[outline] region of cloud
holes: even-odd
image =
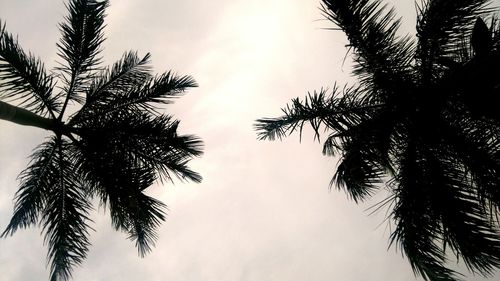
[[[333,25],[321,19],[317,1],[268,0],[264,1],[222,0],[146,1],[130,0],[126,1],[112,1],[108,11],[104,57],[107,64],[119,59],[125,50],[138,50],[141,55],[151,51],[154,68],[158,72],[173,69],[180,74],[192,74],[200,85],[165,109],[181,120],[181,133],[198,134],[206,143],[205,156],[192,162],[192,167],[204,176],[203,184],[179,183],[154,186],[148,191],[170,206],[169,216],[161,228],[159,241],[152,253],[143,259],[138,258],[133,243],[122,233],[116,233],[102,210],[94,216],[96,233],[92,233],[92,245],[88,258],[81,267],[75,269],[74,280],[109,281],[120,280],[249,280],[310,280],[377,281],[416,280],[407,262],[393,250],[387,251],[388,230],[378,226],[384,218],[384,213],[368,217],[365,209],[373,204],[357,205],[347,199],[345,194],[334,189],[329,193],[328,184],[334,171],[335,159],[321,156],[321,145],[314,141],[310,130],[305,131],[302,144],[296,135],[282,142],[258,142],[251,126],[256,118],[279,115],[282,107],[292,98],[306,95],[307,91],[333,86],[334,81],[351,82],[349,60],[344,63],[346,38],[338,32],[324,29]],[[0,17],[6,20],[10,30],[19,34],[22,43],[53,67],[58,35],[56,25],[65,13],[61,1],[14,1],[0,0]],[[0,121],[0,226],[5,226],[11,213],[13,196],[18,184],[15,178],[25,165],[31,149],[43,139],[44,133],[31,128],[19,128]],[[19,281],[44,279],[49,273],[44,267],[46,250],[37,229],[19,232],[13,237],[0,241],[0,270],[6,280]],[[410,7],[401,4],[400,9],[407,11]]]

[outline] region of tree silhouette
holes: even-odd
[[[143,193],[157,180],[171,180],[175,177],[200,182],[201,176],[187,167],[188,160],[202,154],[202,142],[195,135],[177,135],[178,121],[157,111],[158,104],[170,104],[187,89],[198,86],[190,76],[179,76],[171,71],[155,76],[151,73],[149,53],[141,59],[135,52],[128,52],[110,68],[99,67],[101,46],[104,40],[103,34],[105,11],[109,1],[81,0],[71,0],[67,6],[69,14],[60,26],[62,37],[58,45],[58,53],[62,61],[53,73],[47,73],[41,61],[23,51],[14,37],[6,31],[5,25],[0,22],[0,119],[44,129],[54,132],[32,153],[30,165],[20,174],[21,183],[15,197],[14,214],[2,236],[12,235],[19,229],[38,224],[42,226],[49,249],[48,256],[51,266],[51,280],[69,280],[73,266],[81,264],[87,253],[89,245],[89,213],[92,208],[92,201],[97,198],[101,204],[108,208],[115,229],[125,231],[135,243],[141,256],[150,251],[157,237],[157,227],[165,218],[165,204]],[[69,104],[76,104],[74,113],[68,114]]]
[[[281,139],[296,131],[301,134],[304,124],[311,124],[317,139],[324,128],[327,135],[323,148],[323,154],[341,157],[331,184],[345,190],[355,202],[366,200],[384,185],[389,192],[390,197],[374,206],[390,208],[395,227],[390,237],[390,245],[396,244],[405,253],[415,273],[427,280],[456,280],[460,275],[447,267],[447,260],[451,253],[463,260],[470,271],[488,275],[500,267],[500,236],[498,215],[500,210],[500,117],[496,98],[500,93],[500,76],[497,69],[500,64],[500,24],[491,16],[490,1],[458,0],[431,0],[418,2],[417,9],[416,39],[396,35],[401,21],[395,19],[395,13],[380,1],[358,0],[322,0],[321,9],[325,16],[346,34],[354,60],[353,72],[360,80],[355,86],[333,87],[331,95],[324,90],[310,94],[304,100],[294,99],[285,109],[282,117],[258,119],[255,127],[261,139]],[[490,29],[481,18],[490,18]]]

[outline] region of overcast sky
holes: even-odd
[[[133,242],[126,240],[126,235],[112,230],[109,219],[103,210],[96,210],[92,245],[88,257],[82,266],[74,269],[74,280],[94,281],[151,280],[263,281],[280,280],[300,281],[304,280],[377,281],[423,280],[414,276],[408,263],[395,248],[387,249],[391,230],[383,212],[370,216],[366,209],[385,197],[381,192],[373,201],[358,205],[347,199],[345,193],[327,189],[334,171],[335,159],[321,156],[321,146],[307,130],[300,144],[297,135],[280,142],[257,141],[252,126],[256,118],[280,116],[280,109],[292,98],[305,95],[309,91],[351,81],[349,60],[343,65],[346,40],[341,33],[325,29],[333,26],[321,17],[318,0],[181,0],[115,0],[107,11],[104,50],[103,54],[106,64],[114,63],[126,50],[136,50],[143,55],[150,51],[156,73],[172,69],[179,73],[192,75],[201,86],[164,109],[181,120],[180,133],[197,134],[205,141],[205,155],[191,162],[192,168],[204,175],[203,184],[181,183],[153,186],[149,192],[170,206],[169,216],[160,229],[160,237],[153,252],[144,258],[139,258]],[[50,69],[57,63],[56,42],[60,39],[57,25],[66,13],[62,0],[0,0],[0,18],[7,23],[7,30],[18,35],[21,45],[41,58]],[[13,125],[0,120],[0,229],[6,226],[12,213],[14,195],[19,183],[16,177],[26,166],[30,152],[48,134],[41,130]],[[32,228],[0,241],[0,280],[16,281],[47,280],[48,272],[45,266],[46,249],[38,228]],[[399,0],[397,10],[404,18],[405,32],[413,32],[415,17],[413,0]],[[489,280],[478,277],[466,280]]]

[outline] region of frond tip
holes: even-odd
[[[129,235],[127,239],[135,240],[139,255],[143,257],[150,252],[158,237],[157,230],[161,222],[165,220],[166,212],[166,205],[155,199],[141,193],[140,195],[136,197],[136,210],[130,218],[130,226],[128,230]]]
[[[328,114],[320,109],[328,107],[328,102],[326,96],[326,90],[322,89],[319,93],[315,92],[307,96],[303,102],[298,98],[293,99],[291,104],[282,109],[283,116],[276,118],[264,118],[258,119],[254,125],[254,128],[257,132],[259,139],[261,140],[270,139],[268,140],[282,139],[297,130],[301,132],[304,124],[308,122],[316,129],[318,129],[322,119],[328,116]],[[318,106],[317,110],[312,106]]]

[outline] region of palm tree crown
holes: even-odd
[[[256,128],[261,139],[281,139],[308,124],[312,126],[318,139],[322,128],[329,134],[324,142],[323,153],[330,156],[337,155],[341,158],[331,184],[344,189],[355,202],[367,199],[385,184],[391,196],[381,203],[377,207],[390,206],[395,228],[390,237],[390,243],[398,245],[406,255],[415,273],[422,275],[427,280],[457,280],[457,273],[446,266],[447,258],[451,252],[463,260],[470,271],[487,275],[500,267],[500,236],[498,215],[500,210],[500,117],[494,97],[500,95],[500,78],[497,69],[500,64],[500,23],[491,15],[490,0],[434,0],[420,1],[417,7],[416,39],[397,36],[400,21],[395,19],[395,13],[377,0],[322,0],[322,13],[346,34],[354,62],[353,72],[360,80],[355,86],[335,87],[330,95],[325,89],[311,94],[304,100],[295,99],[283,110],[284,116],[277,118],[257,119]],[[489,19],[491,28],[481,18]]]
[[[13,235],[18,229],[37,224],[42,226],[49,249],[48,256],[51,266],[51,280],[66,280],[70,278],[73,266],[81,263],[86,256],[89,245],[89,216],[94,198],[98,198],[101,204],[109,208],[113,226],[118,230],[125,231],[135,243],[141,256],[149,252],[157,237],[156,229],[165,218],[166,205],[143,192],[157,180],[171,180],[175,177],[200,182],[201,176],[187,167],[188,160],[202,154],[202,141],[193,135],[177,135],[178,121],[171,116],[158,113],[156,105],[170,103],[187,89],[198,85],[190,76],[179,76],[170,71],[154,76],[151,71],[149,54],[141,58],[134,52],[128,52],[110,68],[99,67],[101,46],[104,40],[103,34],[105,11],[109,1],[81,0],[71,0],[67,6],[69,14],[60,26],[62,38],[58,45],[58,53],[62,61],[53,73],[47,73],[41,61],[24,52],[13,35],[7,32],[4,24],[0,23],[0,119],[45,129],[54,132],[32,153],[30,165],[20,174],[21,183],[15,197],[14,214],[2,236]],[[79,104],[75,113],[67,114],[69,104]]]

